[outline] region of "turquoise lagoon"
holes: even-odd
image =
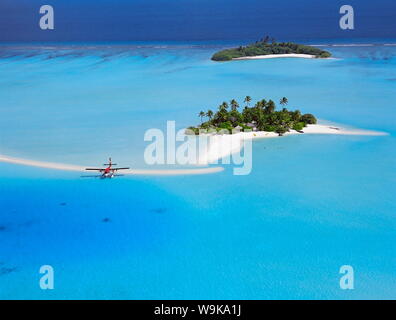
[[[167,120],[175,120],[179,129],[199,122],[197,115],[201,109],[213,108],[223,101],[250,95],[255,99],[288,97],[290,107],[315,114],[321,119],[350,126],[388,132],[388,137],[306,135],[261,140],[253,142],[253,169],[250,175],[234,176],[230,165],[221,173],[196,176],[131,176],[110,180],[81,179],[79,174],[0,163],[0,299],[317,299],[396,298],[396,206],[395,202],[396,164],[396,46],[332,46],[328,48],[337,59],[324,60],[282,59],[216,63],[209,60],[212,53],[229,44],[205,43],[190,44],[170,43],[116,44],[17,44],[1,45],[0,53],[0,154],[37,160],[99,166],[110,156],[120,164],[143,169],[144,133],[149,128],[165,128]],[[44,291],[39,288],[39,267],[48,264],[55,269],[55,289]],[[355,272],[355,290],[341,290],[339,285],[341,265],[352,265]],[[365,42],[395,43],[396,40],[376,41]]]

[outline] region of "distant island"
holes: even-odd
[[[225,131],[231,133],[234,131],[257,131],[276,132],[280,137],[292,129],[302,133],[304,128],[309,124],[316,124],[317,120],[313,114],[303,114],[298,110],[290,111],[285,107],[288,103],[288,99],[284,97],[280,99],[280,103],[283,107],[281,111],[276,111],[276,103],[272,100],[268,100],[263,99],[257,102],[254,106],[250,107],[252,100],[251,96],[246,96],[244,100],[245,106],[241,113],[239,110],[240,106],[236,99],[231,99],[230,103],[224,102],[219,106],[217,113],[210,110],[206,112],[202,111],[197,115],[201,118],[201,124],[196,127],[189,127],[187,133],[192,134],[199,135],[201,130],[216,132]],[[205,117],[209,119],[204,122],[203,119]]]
[[[273,55],[286,56],[299,55],[302,57],[327,58],[331,57],[331,53],[311,46],[303,45],[290,42],[276,42],[273,38],[271,39],[267,36],[253,44],[246,46],[241,46],[237,48],[223,50],[214,54],[211,59],[214,61],[229,61],[235,59],[251,58],[261,56],[261,57]]]

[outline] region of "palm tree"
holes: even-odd
[[[292,120],[295,121],[299,122],[302,115],[300,111],[298,110],[296,110],[291,113],[292,117]]]
[[[239,106],[238,102],[234,99],[233,98],[230,102],[231,108],[233,111],[238,110],[236,109],[240,107]]]
[[[267,34],[262,40],[262,42],[267,43],[269,43],[267,42],[271,39],[270,38]]]
[[[256,103],[256,108],[259,109],[264,109],[267,104],[267,101],[264,99],[261,100]]]
[[[274,112],[276,107],[274,102],[271,100],[269,100],[265,107],[265,110],[267,114],[270,114]]]
[[[253,99],[249,96],[246,96],[244,100],[245,103],[249,106],[249,105],[252,100]]]
[[[259,101],[255,104],[255,108],[258,109],[262,109],[264,107],[262,103],[262,101]]]
[[[206,114],[207,118],[208,117],[211,121],[213,116],[213,111],[212,110],[208,110]]]
[[[229,107],[227,102],[223,102],[219,107],[219,111],[227,111],[228,107]]]
[[[280,104],[283,106],[288,104],[288,99],[285,97],[284,97],[280,100]]]
[[[202,120],[205,115],[205,112],[201,111],[200,111],[198,115],[201,119],[201,123],[204,121]]]

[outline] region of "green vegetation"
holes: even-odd
[[[271,39],[267,36],[259,41],[253,44],[244,47],[240,46],[239,48],[227,49],[216,53],[212,56],[212,60],[217,61],[228,61],[237,58],[255,56],[261,55],[280,54],[307,54],[316,56],[316,58],[327,58],[331,56],[331,53],[314,47],[305,45],[297,44],[290,42],[275,42],[275,39]]]
[[[230,133],[234,131],[268,131],[278,133],[280,136],[292,129],[300,132],[307,124],[316,124],[318,120],[311,114],[303,114],[298,110],[290,111],[285,107],[288,103],[288,99],[284,97],[280,99],[280,103],[283,107],[281,111],[276,111],[276,105],[273,100],[268,100],[263,99],[259,101],[252,107],[249,106],[252,100],[249,95],[243,100],[246,104],[241,113],[239,103],[233,98],[230,103],[224,102],[219,106],[217,113],[210,110],[206,112],[202,111],[197,115],[201,118],[201,124],[197,127],[190,127],[188,133],[200,134],[200,130],[216,132],[223,130]],[[207,117],[207,121],[203,122],[203,117]]]

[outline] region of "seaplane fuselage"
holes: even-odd
[[[105,164],[104,165],[108,166],[105,168],[86,168],[86,170],[93,171],[97,171],[101,173],[101,175],[97,176],[103,179],[108,178],[113,178],[118,170],[126,170],[130,168],[126,167],[120,168],[115,168],[112,166],[117,164],[113,164],[111,158],[109,158],[109,163]]]

